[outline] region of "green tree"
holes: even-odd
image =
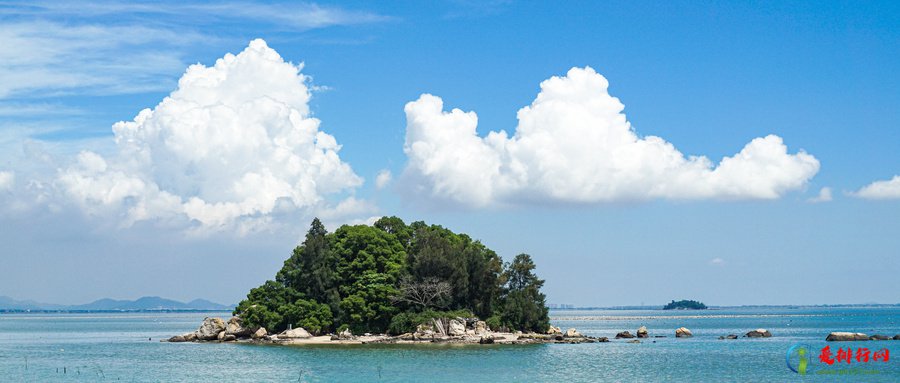
[[[518,254],[503,274],[506,285],[506,290],[501,317],[502,323],[511,328],[526,331],[545,332],[549,326],[549,311],[545,304],[546,296],[539,291],[544,282],[533,273],[535,266],[529,254]]]
[[[340,301],[341,323],[349,326],[355,332],[380,332],[386,330],[391,317],[399,310],[391,304],[391,298],[397,294],[396,285],[404,271],[406,255],[403,246],[394,235],[370,226],[359,225],[355,226],[343,226],[334,233],[331,248],[338,260],[337,272],[342,300]]]
[[[327,231],[319,219],[315,218],[312,222],[302,245],[295,248],[291,256],[285,261],[283,266],[276,276],[277,281],[302,293],[307,297],[315,301],[328,304],[333,311],[337,311],[340,298],[336,284],[335,270],[336,266],[336,260],[329,250],[329,241]]]

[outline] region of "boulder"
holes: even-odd
[[[242,319],[238,316],[234,316],[227,321],[225,331],[227,335],[233,335],[236,337],[245,337],[249,336],[253,333],[252,329],[243,326]]]
[[[720,340],[727,339],[738,339],[738,335],[734,334],[730,334],[725,336],[720,336],[719,338]]]
[[[350,340],[354,339],[354,337],[349,329],[345,329],[337,334],[331,336],[331,340]]]
[[[448,334],[451,336],[460,336],[465,335],[465,328],[464,324],[460,321],[456,319],[451,319],[449,322],[449,327]]]
[[[218,318],[214,318],[206,317],[202,323],[200,327],[196,332],[197,338],[200,340],[216,340],[219,333],[224,331],[226,327],[225,323],[222,319]]]
[[[547,334],[551,335],[562,334],[562,331],[560,327],[556,327],[551,325],[547,331]]]
[[[896,335],[893,338],[893,340],[900,340],[900,334]]]
[[[888,336],[877,334],[870,336],[870,340],[891,340],[892,338]]]
[[[599,337],[601,338],[597,338],[597,342],[609,342],[609,341],[608,337]]]
[[[226,334],[225,331],[222,331],[218,333],[217,338],[218,341],[223,341],[225,337]]]
[[[565,333],[565,337],[583,337],[583,335],[578,332],[575,328],[569,328]]]
[[[311,334],[307,331],[300,327],[298,327],[290,330],[286,330],[278,335],[278,339],[299,339],[310,338]]]
[[[647,329],[645,326],[641,326],[637,331],[636,333],[638,338],[648,338],[649,336],[649,334]]]
[[[231,334],[226,334],[221,341],[226,342],[236,341],[237,339],[237,337],[235,335]]]
[[[186,340],[184,336],[185,335],[177,335],[172,337],[167,340],[169,342],[185,342]]]
[[[623,331],[616,334],[615,338],[618,339],[630,339],[635,337],[634,335],[627,331]]]
[[[676,338],[691,337],[692,337],[692,334],[690,330],[684,327],[677,328],[675,334]]]
[[[826,341],[864,341],[869,340],[869,336],[865,334],[861,333],[841,332],[832,332],[826,337]]]
[[[261,327],[255,331],[251,336],[251,338],[256,339],[265,338],[268,334],[266,328],[262,327]]]
[[[477,321],[474,326],[476,335],[483,335],[489,332],[488,328],[485,321]]]
[[[749,338],[754,338],[771,337],[772,335],[768,330],[764,329],[758,329],[747,332],[745,336]]]
[[[493,344],[494,342],[495,341],[493,336],[489,335],[484,335],[486,336],[482,336],[479,340],[479,344]]]

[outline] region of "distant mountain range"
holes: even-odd
[[[171,311],[232,310],[235,305],[223,305],[203,299],[196,299],[186,303],[154,296],[143,297],[136,300],[116,300],[107,298],[80,305],[69,305],[49,304],[28,300],[19,301],[5,296],[0,296],[0,311]]]

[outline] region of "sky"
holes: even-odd
[[[510,261],[518,253],[532,254],[550,303],[584,306],[650,305],[691,298],[713,305],[900,303],[900,112],[900,5],[896,2],[536,2],[459,0],[427,2],[32,2],[0,1],[0,263],[0,295],[63,304],[83,303],[101,298],[132,299],[147,295],[237,303],[250,289],[273,277],[316,216],[331,230],[393,214],[409,222],[422,220],[472,235]]]

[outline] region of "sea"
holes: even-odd
[[[573,328],[586,335],[610,337],[609,343],[514,345],[326,345],[284,346],[229,343],[166,343],[159,340],[196,329],[206,316],[230,317],[228,312],[132,313],[20,313],[0,314],[0,382],[556,382],[822,382],[841,381],[864,382],[900,382],[900,341],[825,342],[828,332],[847,331],[895,336],[900,333],[900,307],[853,307],[849,308],[742,308],[693,311],[634,310],[551,310],[552,324],[564,329]],[[634,334],[639,326],[647,326],[651,337],[636,343],[613,339],[616,333],[627,330]],[[745,333],[763,327],[774,335],[769,338],[719,340],[722,335]],[[694,333],[693,338],[674,338],[675,328],[686,327]],[[796,372],[805,357],[804,374]]]

